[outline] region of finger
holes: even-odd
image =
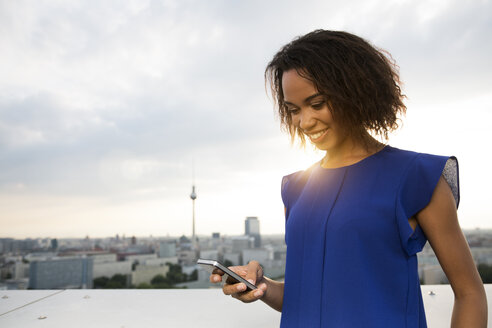
[[[238,280],[234,278],[229,275],[227,275],[225,281],[226,284],[231,284],[229,285],[237,284],[238,282]]]
[[[213,274],[222,275],[220,276],[224,275],[224,272],[221,270],[217,268],[214,268],[212,272],[212,274]]]
[[[246,303],[249,303],[255,301],[259,299],[264,295],[264,291],[261,289],[256,289],[251,291],[240,293],[238,293],[236,298],[237,298]]]
[[[256,261],[250,261],[247,266],[247,270],[246,279],[247,280],[255,286],[256,282],[262,273],[262,270],[260,264]]]
[[[246,291],[247,288],[245,284],[243,283],[238,283],[236,284],[225,284],[222,289],[224,294],[227,295],[231,295],[240,293]]]
[[[267,287],[266,283],[262,283],[257,286],[257,287],[265,293],[267,289]]]
[[[232,266],[227,268],[229,269],[237,274],[241,276],[245,276],[247,273],[247,266]]]
[[[222,276],[218,274],[211,274],[209,278],[211,283],[217,283],[222,281]]]

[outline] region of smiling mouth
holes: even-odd
[[[325,129],[323,130],[312,134],[308,134],[309,137],[312,142],[315,142],[323,136],[328,130],[329,129]]]

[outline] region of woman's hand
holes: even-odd
[[[257,261],[251,261],[247,264],[249,265],[228,267],[233,271],[250,282],[258,287],[258,289],[247,291],[247,286],[243,283],[237,283],[230,278],[226,280],[222,288],[225,295],[229,295],[242,301],[242,302],[249,303],[257,300],[263,297],[267,289],[267,285],[263,273],[263,269]],[[210,281],[214,283],[222,282],[223,272],[217,269],[210,277]]]

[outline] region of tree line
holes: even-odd
[[[111,278],[105,277],[98,277],[93,280],[93,289],[124,289],[128,288],[149,289],[153,288],[158,289],[177,288],[176,284],[189,281],[194,281],[198,279],[198,273],[196,269],[189,275],[183,272],[182,271],[182,267],[178,264],[167,263],[169,270],[165,276],[161,274],[156,275],[151,281],[150,284],[146,283],[142,283],[136,286],[130,284],[129,280],[127,275],[119,274],[114,274]]]

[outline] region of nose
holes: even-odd
[[[300,112],[299,117],[299,123],[298,125],[300,129],[304,131],[308,131],[314,127],[316,122],[315,118],[312,112],[312,111],[307,108],[303,108]]]

